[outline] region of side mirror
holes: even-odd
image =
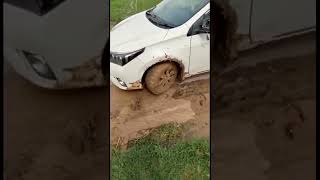
[[[201,28],[201,32],[208,33],[210,32],[210,19],[207,19],[202,23]]]
[[[189,30],[187,34],[187,36],[190,36],[203,33],[210,33],[210,17],[203,17],[193,25]]]

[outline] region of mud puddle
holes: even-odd
[[[118,147],[125,147],[130,140],[138,138],[148,133],[150,129],[157,127],[161,125],[173,122],[178,123],[187,123],[191,126],[186,134],[189,136],[194,136],[209,137],[209,79],[205,80],[201,80],[188,82],[176,85],[168,91],[163,94],[156,96],[150,93],[146,90],[132,91],[124,91],[112,86],[111,91],[111,143]]]

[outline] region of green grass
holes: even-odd
[[[176,124],[168,124],[154,130],[147,136],[136,141],[132,141],[128,150],[112,149],[112,156],[111,166],[112,174],[112,179],[117,180],[123,180],[127,179],[134,180],[155,179],[159,180],[176,179],[209,179],[209,168],[210,162],[209,145],[208,140],[202,139],[182,140],[182,135],[183,127]]]
[[[111,27],[112,27],[124,19],[132,15],[150,8],[162,1],[163,0],[111,0],[110,3],[111,8],[110,11],[110,23]]]

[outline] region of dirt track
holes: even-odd
[[[148,132],[149,129],[171,122],[184,123],[193,123],[192,127],[188,133],[192,133],[199,136],[209,137],[209,101],[210,103],[209,94],[209,79],[192,82],[189,82],[175,86],[167,92],[158,96],[153,95],[146,90],[129,92],[123,91],[113,86],[111,89],[111,140],[113,145],[118,146],[126,145],[129,140],[134,139]]]
[[[215,154],[214,165],[216,179],[295,179],[314,179],[315,174],[315,69],[314,36],[308,36],[261,48],[250,52],[243,53],[238,62],[220,77],[216,79],[216,112],[214,112],[213,129]],[[67,179],[104,179],[106,175],[106,155],[104,149],[106,142],[105,116],[107,96],[104,88],[97,88],[82,90],[53,92],[33,86],[11,71],[6,69],[4,89],[4,107],[7,130],[7,148],[6,167],[8,179]],[[200,80],[177,85],[168,92],[160,96],[154,96],[145,90],[127,92],[111,87],[111,114],[112,140],[113,144],[123,145],[130,139],[141,136],[150,128],[173,121],[182,123],[188,121],[190,125],[188,136],[209,137],[209,85],[208,80]]]
[[[265,45],[254,50],[242,53],[240,58],[219,77],[214,77],[215,109],[212,128],[214,153],[214,172],[217,179],[289,179],[314,179],[315,175],[315,76],[315,61],[314,34],[304,36]],[[209,137],[209,80],[200,80],[176,86],[166,93],[160,96],[151,95],[147,90],[141,91],[127,92],[112,88],[111,93],[111,109],[112,143],[117,146],[125,143],[129,140],[144,135],[148,129],[172,121],[181,123],[190,122],[190,136],[196,136]]]

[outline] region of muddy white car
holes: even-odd
[[[155,94],[163,93],[173,85],[177,79],[182,80],[187,77],[206,72],[210,70],[210,20],[209,16],[210,12],[210,4],[209,0],[164,0],[155,7],[149,10],[138,13],[122,21],[113,28],[110,33],[110,79],[116,86],[124,90],[141,89],[145,87]],[[215,18],[212,31],[215,35],[214,42],[214,48],[211,49],[211,53],[222,54],[223,60],[227,62],[227,59],[232,58],[236,51],[251,48],[259,44],[278,39],[315,30],[315,0],[299,1],[301,0],[280,1],[273,0],[269,1],[247,0],[242,1],[232,0],[214,0],[214,8]]]
[[[122,89],[140,89],[145,85],[153,94],[159,94],[165,91],[172,86],[177,78],[182,78],[203,72],[209,71],[210,21],[210,5],[209,0],[164,0],[155,7],[149,10],[141,12],[126,19],[115,26],[110,33],[110,69],[111,81],[117,86]]]
[[[101,72],[101,55],[109,34],[108,20],[108,1],[103,0],[9,0],[5,0],[3,4],[4,26],[4,58],[13,68],[17,72],[26,79],[35,84],[42,87],[53,89],[76,88],[94,86],[98,86],[106,84]]]

